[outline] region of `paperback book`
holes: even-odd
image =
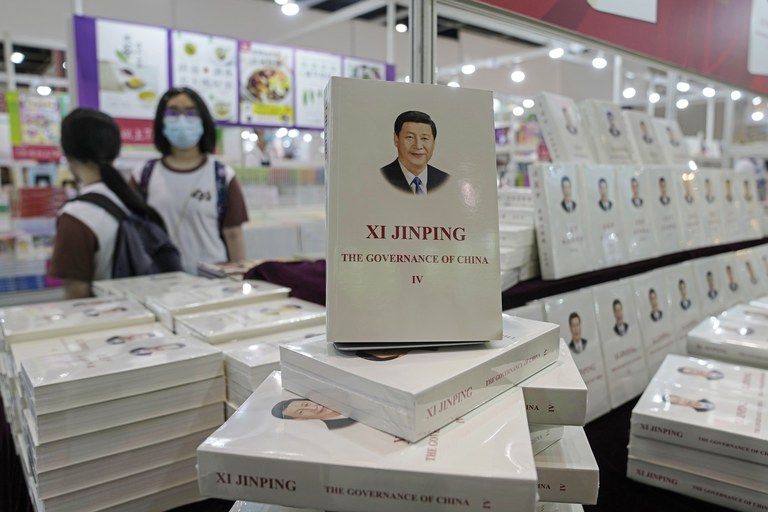
[[[542,321],[547,321],[545,318],[544,303],[538,300],[534,300],[525,305],[506,310],[502,313],[512,316],[530,320]],[[552,323],[556,323],[558,322],[550,321]]]
[[[710,245],[709,240],[705,239],[704,222],[702,218],[702,205],[704,201],[703,186],[703,179],[695,173],[685,169],[673,168],[671,173],[674,193],[674,197],[678,198],[682,237],[683,249],[693,249],[706,245]]]
[[[500,225],[499,231],[500,248],[523,248],[532,247],[536,245],[535,230],[533,226],[525,226],[509,224]]]
[[[698,294],[699,292],[700,311],[704,316],[717,315],[727,308],[729,304],[726,301],[726,282],[724,270],[721,267],[719,259],[715,256],[695,259],[691,262],[696,278]]]
[[[503,187],[498,190],[498,201],[499,207],[515,207],[525,209],[529,209],[533,207],[533,199],[530,187]]]
[[[629,281],[621,280],[592,287],[599,335],[604,359],[609,397],[612,410],[642,393],[649,378],[636,311],[637,310]]]
[[[527,423],[523,420],[525,408],[521,390],[513,388],[458,420],[417,443],[408,443],[282,389],[278,372],[272,374],[223,426],[207,439],[198,449],[199,492],[205,496],[347,512],[359,511],[386,512],[394,507],[403,512],[450,511],[458,506],[467,511],[506,510],[512,502],[523,510],[532,510],[536,499],[536,474]]]
[[[587,423],[611,410],[609,398],[605,366],[594,306],[595,301],[590,289],[582,289],[573,292],[544,299],[544,305],[547,321],[560,325],[560,336],[566,343],[581,376],[587,388],[587,407],[585,419]]]
[[[567,163],[590,162],[594,161],[586,128],[582,125],[580,112],[577,106],[571,98],[544,92],[535,99],[536,116],[539,123],[541,133],[553,163]]]
[[[620,218],[624,224],[622,230],[626,244],[628,261],[637,261],[651,258],[658,255],[658,245],[653,217],[656,196],[655,189],[651,186],[649,173],[645,169],[636,167],[623,167],[616,169],[618,197],[618,203]]]
[[[146,297],[145,302],[147,308],[154,312],[160,322],[169,329],[174,330],[174,318],[181,315],[222,309],[271,300],[278,300],[287,298],[290,292],[289,288],[262,281],[253,280],[234,282],[227,280],[216,280],[204,287],[185,288],[182,284],[171,291]]]
[[[499,218],[500,228],[503,226],[517,226],[530,228],[534,228],[534,218],[533,201],[531,200],[530,206],[524,208],[520,207],[515,207],[499,206]]]
[[[588,226],[593,228],[586,231],[591,251],[594,257],[596,268],[601,268],[620,265],[627,262],[627,251],[624,237],[625,231],[619,215],[618,197],[616,185],[616,175],[614,167],[605,165],[584,164],[581,169],[584,192],[586,220]]]
[[[743,249],[735,252],[735,271],[740,283],[743,285],[743,297],[745,301],[753,300],[763,296],[767,288],[768,278],[764,273],[760,272],[760,263],[757,254],[751,249]]]
[[[178,286],[189,288],[196,286],[205,286],[211,284],[213,280],[209,278],[194,275],[180,271],[142,276],[138,276],[98,281],[93,282],[92,289],[95,295],[100,296],[111,295],[131,299],[144,303],[145,298],[150,295],[154,295],[167,292]]]
[[[666,272],[657,272],[656,270],[631,277],[631,282],[634,290],[640,330],[649,374],[655,373],[667,354],[677,349],[677,326],[674,320],[670,284],[666,279]]]
[[[712,172],[716,189],[719,190],[722,197],[721,203],[722,209],[720,212],[721,217],[722,235],[721,237],[722,243],[729,243],[736,242],[752,238],[753,233],[749,231],[750,226],[749,222],[744,222],[746,219],[742,195],[737,177],[733,171],[728,169],[714,169]],[[755,238],[759,238],[763,235],[761,233]]]
[[[700,169],[697,173],[702,181],[703,187],[701,196],[703,200],[699,202],[699,206],[705,245],[718,245],[723,243],[725,226],[723,217],[726,206],[726,201],[724,192],[722,189],[719,170],[711,169]]]
[[[583,121],[592,142],[593,154],[596,162],[602,164],[625,165],[635,163],[630,142],[628,129],[620,107],[614,103],[593,99],[589,99],[581,102],[579,106]]]
[[[534,455],[539,453],[558,441],[563,438],[565,427],[562,425],[551,425],[531,423],[529,421],[529,429],[530,433],[532,450]]]
[[[746,285],[741,278],[742,274],[739,271],[738,261],[734,253],[728,252],[719,254],[712,257],[717,259],[722,286],[724,303],[727,307],[744,302],[747,298],[744,293]]]
[[[364,351],[345,353],[337,351],[321,337],[301,342],[281,345],[280,354],[283,387],[289,391],[319,403],[355,420],[410,441],[416,441],[447,424],[555,362],[558,356],[558,327],[553,324],[503,316],[504,334],[502,339],[475,346],[458,348],[448,347],[428,350]],[[426,364],[430,369],[427,375],[423,370]]]
[[[656,239],[658,246],[659,255],[678,252],[685,249],[684,235],[681,218],[681,203],[683,199],[681,194],[676,194],[676,189],[674,185],[675,174],[670,167],[651,167],[646,169],[650,186],[650,200],[653,205],[651,211],[653,215],[652,224],[656,234]]]
[[[690,355],[749,365],[768,369],[768,325],[761,316],[752,314],[746,315],[742,312],[736,313],[741,306],[737,306],[735,312],[733,307],[726,318],[712,316],[705,319],[687,334],[687,350]]]
[[[663,165],[667,163],[658,135],[655,130],[653,119],[650,115],[644,112],[624,110],[622,112],[629,134],[630,145],[633,151],[634,162],[643,165]]]
[[[664,382],[678,382],[684,385],[688,386],[734,394],[745,394],[760,397],[764,397],[768,391],[768,370],[733,364],[711,359],[702,359],[688,356],[670,355],[669,354],[652,379]]]
[[[675,335],[676,341],[675,353],[686,354],[686,341],[688,332],[700,323],[705,314],[701,309],[704,300],[698,290],[696,275],[691,262],[685,262],[656,270],[662,274],[670,289],[670,308],[676,329]]]
[[[291,298],[281,300],[264,302],[220,311],[206,312],[180,316],[176,318],[177,334],[192,336],[213,344],[246,339],[271,333],[311,326],[321,325],[325,323],[325,308],[316,304],[298,299]]]
[[[590,271],[595,269],[588,233],[586,214],[582,199],[583,187],[577,165],[560,165],[534,164],[529,168],[533,193],[536,219],[536,236],[542,276],[545,279],[557,279]]]
[[[599,486],[599,469],[583,428],[576,426],[565,426],[562,439],[534,456],[538,478],[538,487],[539,499],[543,501],[588,504],[596,504]]]
[[[212,278],[227,278],[238,281],[242,280],[245,274],[254,267],[265,261],[260,259],[246,259],[232,262],[208,263],[200,263],[198,266],[198,273],[202,276]]]
[[[681,129],[676,119],[655,118],[655,116],[652,120],[656,135],[657,135],[664,159],[666,164],[671,165],[682,165],[687,166],[691,158]]]
[[[759,189],[756,176],[751,174],[739,174],[733,178],[734,180],[734,193],[740,197],[742,202],[742,227],[747,239],[757,239],[763,236],[764,230],[761,224],[761,219],[765,217],[758,195]]]
[[[327,341],[334,342],[440,341],[445,342],[498,339],[502,335],[500,287],[498,207],[492,92],[461,88],[332,77],[326,90],[326,126],[327,256],[326,305],[328,309]],[[419,321],[404,321],[418,311]],[[463,129],[470,122],[472,130]]]

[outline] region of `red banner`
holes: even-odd
[[[747,68],[752,2],[744,0],[658,0],[656,6],[656,23],[643,21],[596,10],[590,4],[600,5],[600,1],[572,0],[480,0],[485,3],[557,26],[649,57],[738,87],[768,94],[768,76],[750,74]]]
[[[59,146],[39,145],[14,145],[12,148],[12,157],[16,160],[34,160],[42,162],[57,162],[61,157],[61,152]]]
[[[121,133],[121,140],[123,144],[136,145],[153,145],[153,120],[119,118],[115,118]]]

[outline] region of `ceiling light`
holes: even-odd
[[[757,96],[752,99],[752,104],[755,106],[759,105],[762,101],[762,98],[759,96]]]
[[[285,137],[288,133],[288,129],[284,127],[280,127],[282,128],[277,129],[275,133],[275,137],[277,138],[281,138]]]
[[[695,171],[698,169],[697,165],[694,160],[689,160],[688,165],[688,166],[691,171]],[[692,175],[690,179],[693,179],[693,175]]]
[[[242,132],[241,130],[241,139],[246,140],[248,140],[251,132],[247,130],[243,130]]]
[[[636,77],[635,73],[631,71],[627,71],[625,74],[625,78],[629,79],[630,80],[634,79]]]
[[[494,112],[497,112],[499,109],[501,105],[501,101],[498,99],[497,98],[493,98],[493,108]]]
[[[629,99],[633,98],[636,94],[636,90],[632,87],[628,87],[623,90],[622,94],[624,98]]]
[[[684,81],[681,81],[677,83],[676,88],[679,92],[687,92],[689,91],[691,87],[689,83]]]
[[[287,4],[289,0],[274,0],[276,4],[281,5],[281,6]]]
[[[715,97],[716,93],[715,89],[709,86],[702,88],[702,93],[705,97],[710,98]]]
[[[521,70],[516,70],[511,73],[510,77],[513,82],[518,83],[524,81],[525,77],[525,73]]]
[[[248,138],[251,142],[257,142],[259,138],[257,133],[251,133]]]
[[[461,67],[461,72],[466,75],[470,75],[474,73],[476,69],[475,65],[471,64],[466,64]]]
[[[676,107],[679,109],[686,109],[689,104],[688,100],[686,99],[678,99],[676,103]]]
[[[752,113],[751,118],[753,121],[758,122],[762,121],[765,117],[764,113],[761,111],[757,111]]]
[[[534,107],[535,105],[535,103],[533,99],[532,99],[527,98],[522,101],[523,108],[524,107],[529,109]]]
[[[599,55],[592,59],[592,66],[597,69],[603,69],[607,66],[608,62],[607,61],[602,55]]]
[[[410,76],[408,75],[406,75],[404,79],[404,82],[409,83],[410,81]]]
[[[25,56],[23,53],[19,52],[13,52],[10,57],[11,62],[15,64],[20,64],[25,60]]]
[[[562,57],[566,51],[562,48],[558,47],[554,48],[549,51],[549,57],[553,59],[558,59]]]
[[[407,32],[408,28],[406,24],[401,23],[397,23],[395,27],[395,30],[400,33],[404,33]]]
[[[299,5],[293,2],[288,2],[281,6],[281,11],[284,15],[288,16],[292,16],[297,15],[300,9]]]
[[[737,101],[738,100],[742,97],[742,93],[738,90],[733,90],[735,91],[732,91],[730,96],[733,101]]]
[[[313,138],[312,134],[308,133],[306,133],[302,136],[302,140],[307,143],[311,142],[313,139]]]
[[[519,106],[515,106],[512,110],[513,115],[518,116],[518,117],[523,115],[525,113],[525,109],[523,107]]]
[[[460,85],[458,82],[452,81],[450,82],[448,82],[447,85],[449,87],[457,88],[461,86]]]
[[[660,94],[656,92],[652,92],[648,97],[649,102],[653,104],[655,104],[659,102],[661,98]]]
[[[37,93],[42,96],[46,96],[50,95],[52,92],[52,88],[46,85],[41,85],[36,88]]]
[[[299,130],[295,129],[290,129],[287,134],[291,138],[296,138],[299,134]]]

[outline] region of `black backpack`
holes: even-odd
[[[182,270],[180,253],[176,246],[172,243],[167,233],[157,224],[148,218],[132,213],[127,213],[107,197],[97,193],[87,193],[74,199],[86,202],[99,206],[117,220],[119,226],[114,251],[112,270],[112,278],[139,276]]]

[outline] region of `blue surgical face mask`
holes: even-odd
[[[198,144],[204,132],[202,121],[199,116],[192,116],[180,115],[178,116],[166,116],[163,121],[163,134],[168,140],[171,145],[180,149],[190,149]]]

